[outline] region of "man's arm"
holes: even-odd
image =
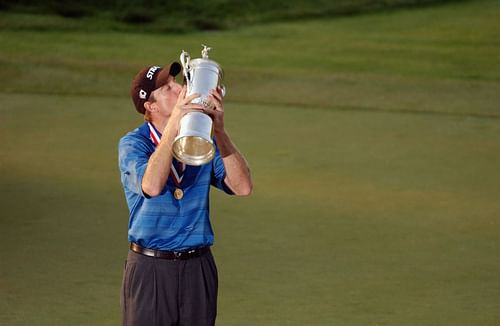
[[[225,131],[217,131],[215,135],[219,149],[223,162],[226,175],[224,181],[234,193],[239,196],[247,196],[251,194],[252,190],[252,184],[250,170],[246,161],[242,155],[234,145]]]
[[[214,124],[214,132],[217,143],[223,162],[226,175],[224,181],[234,193],[235,195],[242,196],[247,196],[251,194],[253,186],[252,183],[250,170],[246,161],[242,155],[237,149],[224,129],[224,114],[222,90],[219,88],[210,92],[210,99],[214,102],[215,108],[212,110],[204,110],[213,118]]]
[[[190,103],[194,98],[199,97],[199,94],[193,94],[186,98],[186,88],[184,85],[183,89],[179,95],[178,100],[168,120],[167,124],[163,131],[161,140],[155,151],[151,156],[148,162],[146,170],[141,184],[143,192],[151,197],[158,196],[162,191],[167,181],[172,160],[172,148],[173,142],[178,133],[179,122],[183,115],[189,112],[200,111],[202,106]]]
[[[163,134],[160,142],[155,151],[151,156],[148,162],[146,170],[142,180],[142,189],[144,193],[151,197],[154,197],[159,195],[165,186],[170,170],[172,159],[172,145],[175,135],[172,137],[172,128],[164,128],[167,134]]]

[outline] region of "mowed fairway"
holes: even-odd
[[[214,190],[211,198],[212,220],[216,235],[215,253],[220,277],[218,325],[500,325],[500,2],[481,0],[353,17],[263,25],[232,31],[179,35],[26,31],[0,31],[0,325],[120,325],[119,292],[127,244],[128,213],[120,185],[116,159],[118,138],[142,122],[128,98],[129,80],[145,64],[163,64],[177,57],[182,48],[197,57],[201,42],[214,47],[211,56],[225,67],[228,94],[225,105],[227,130],[251,164],[255,192],[250,198],[230,198]]]

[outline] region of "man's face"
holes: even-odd
[[[182,86],[176,82],[174,77],[170,77],[168,82],[163,86],[159,88],[152,92],[153,97],[154,95],[155,102],[154,104],[158,106],[158,111],[162,116],[166,117],[170,116],[175,105],[177,101],[179,94],[182,90]]]

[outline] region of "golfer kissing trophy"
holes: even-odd
[[[215,146],[212,139],[213,129],[213,123],[211,117],[202,112],[189,112],[181,118],[179,134],[174,140],[173,147],[173,156],[180,161],[186,164],[197,166],[202,165],[211,161],[215,154]],[[183,50],[180,56],[180,59],[187,85],[187,90],[186,97],[194,93],[199,93],[200,97],[194,99],[192,103],[200,104],[207,108],[214,108],[214,103],[208,98],[211,90],[221,85],[224,96],[225,88],[220,84],[223,77],[223,71],[220,65],[216,62],[208,58],[208,52],[212,49],[203,44],[202,58],[190,59],[190,55]]]

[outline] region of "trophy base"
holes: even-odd
[[[174,141],[173,146],[173,156],[178,160],[188,165],[197,166],[205,164],[209,162],[214,158],[215,152],[215,148],[214,144],[210,141],[201,137],[197,136],[186,136],[178,138]]]

